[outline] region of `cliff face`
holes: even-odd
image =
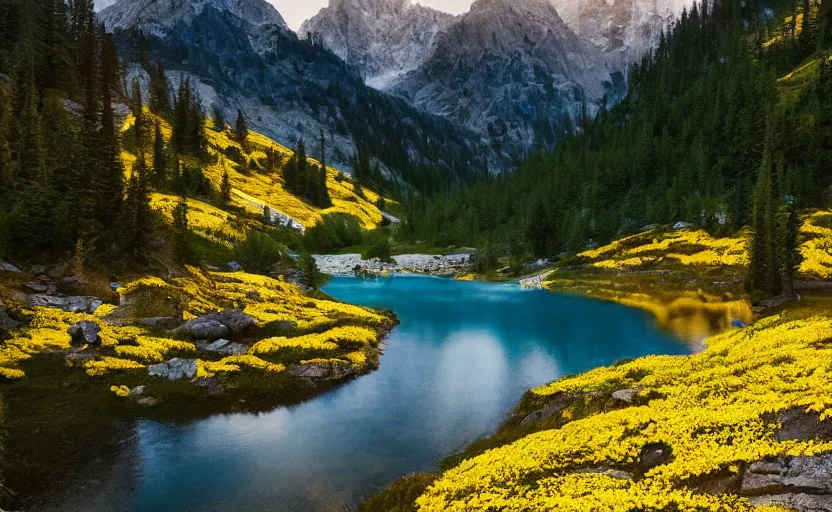
[[[438,36],[435,51],[424,64],[392,85],[391,89],[422,109],[444,115],[505,144],[526,148],[538,145],[552,145],[581,118],[583,104],[588,103],[590,112],[605,93],[605,83],[613,83],[605,57],[597,48],[575,35],[563,21],[548,0],[517,2],[506,0],[477,0],[471,10]]]
[[[369,85],[381,89],[406,72],[414,70],[426,60],[434,50],[438,34],[453,23],[454,16],[415,4],[408,0],[331,0],[330,5],[322,10],[314,17],[304,23],[299,32],[300,36],[319,40],[340,57],[360,70]]]
[[[680,14],[685,6],[693,3],[682,0],[550,0],[560,15],[570,28],[581,37],[591,42],[612,58],[612,64],[621,71],[625,71],[627,65],[637,59],[656,46],[662,30],[666,31]]]

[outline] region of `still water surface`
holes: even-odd
[[[380,369],[302,405],[258,415],[239,414],[213,417],[188,424],[143,421],[136,424],[134,440],[126,444],[110,482],[97,482],[84,497],[85,508],[144,511],[343,511],[386,487],[393,479],[412,472],[433,470],[440,459],[493,432],[527,389],[566,375],[646,354],[684,354],[689,347],[656,329],[648,314],[615,305],[540,291],[521,291],[517,285],[461,282],[425,277],[400,276],[378,282],[336,277],[324,291],[347,302],[395,310],[402,324],[389,335]],[[80,505],[76,498],[63,506],[70,508]]]

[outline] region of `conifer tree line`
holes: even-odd
[[[602,243],[640,230],[643,226],[688,221],[722,235],[751,225],[759,235],[752,250],[756,264],[750,287],[776,292],[781,288],[779,276],[795,261],[787,253],[790,211],[795,208],[828,207],[832,190],[832,77],[830,73],[830,0],[781,0],[774,2],[717,0],[693,6],[660,41],[655,51],[630,68],[628,96],[610,110],[602,105],[598,118],[588,121],[554,151],[531,154],[515,172],[429,199],[411,198],[401,235],[404,239],[487,248],[501,255],[549,257],[586,248],[589,242]],[[809,85],[782,92],[777,80],[805,63],[814,71]],[[800,31],[784,29],[784,20],[807,9],[813,13]],[[775,17],[765,16],[771,7]]]
[[[121,94],[121,73],[117,51],[112,39],[96,21],[92,0],[0,0],[0,250],[22,256],[64,254],[76,249],[82,252],[119,250],[125,243],[120,225],[124,218],[124,172],[120,159],[120,141],[111,104],[114,97]]]
[[[199,94],[184,77],[176,88],[171,88],[161,65],[145,65],[149,80],[145,91],[136,79],[126,86],[114,38],[96,21],[92,0],[0,0],[0,255],[17,259],[46,261],[69,256],[104,259],[114,256],[141,256],[147,249],[153,224],[149,201],[152,188],[186,194],[205,195],[213,192],[198,165],[183,166],[183,156],[207,159],[207,139],[204,129],[205,116]],[[127,102],[136,121],[129,132],[121,134],[112,104]],[[121,157],[122,147],[136,156],[136,161],[126,179]],[[169,144],[165,139],[158,118],[166,119],[173,128]]]
[[[326,155],[326,143],[325,134],[321,132],[319,143],[319,165],[310,165],[304,140],[299,140],[293,155],[284,165],[282,171],[286,190],[320,208],[331,208],[332,203],[327,186]]]

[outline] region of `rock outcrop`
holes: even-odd
[[[100,299],[95,297],[77,296],[59,296],[47,294],[34,294],[25,297],[25,301],[31,305],[37,307],[43,307],[59,309],[71,313],[94,313],[104,302]]]
[[[527,148],[537,143],[553,146],[583,114],[583,105],[596,105],[605,94],[613,94],[604,84],[624,86],[623,74],[612,76],[606,58],[598,48],[577,36],[563,21],[549,0],[476,0],[468,12],[437,36],[436,49],[418,69],[405,75],[389,87],[390,91],[400,95],[422,109],[444,115],[485,136],[512,148]]]
[[[314,255],[318,267],[322,272],[333,275],[353,275],[358,270],[373,273],[415,273],[446,276],[452,275],[469,269],[472,262],[472,254],[465,253],[443,256],[416,254],[393,256],[394,263],[386,263],[377,259],[365,260],[358,254],[334,255]]]
[[[334,53],[360,70],[369,86],[382,89],[405,73],[416,69],[434,52],[437,35],[454,22],[454,16],[413,3],[409,0],[330,0],[329,5],[303,24],[299,32],[300,36],[323,42]]]
[[[311,361],[306,363],[289,366],[289,374],[295,377],[319,380],[340,380],[353,375],[356,373],[355,367],[345,361],[330,360],[324,361]]]
[[[239,355],[243,354],[248,350],[249,346],[239,343],[233,343],[226,339],[220,339],[210,343],[201,343],[196,346],[201,350],[208,352],[212,352],[227,356]]]
[[[96,322],[90,321],[83,321],[75,324],[70,327],[67,332],[71,336],[73,343],[84,345],[96,346],[101,344],[101,340],[99,334],[101,331],[101,327]]]
[[[212,313],[190,320],[173,331],[175,334],[189,337],[198,340],[218,340],[226,337],[230,335],[240,335],[258,324],[255,318],[238,310],[224,310],[226,311]]]
[[[195,377],[197,370],[197,361],[193,359],[188,359],[176,358],[159,364],[148,366],[149,375],[167,379],[172,381],[184,379],[191,379]]]

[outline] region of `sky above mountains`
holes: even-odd
[[[293,30],[297,31],[303,22],[312,17],[329,4],[329,0],[267,0],[275,6],[284,18],[287,23]],[[474,0],[419,0],[414,2],[422,5],[453,14],[459,14],[467,11]]]

